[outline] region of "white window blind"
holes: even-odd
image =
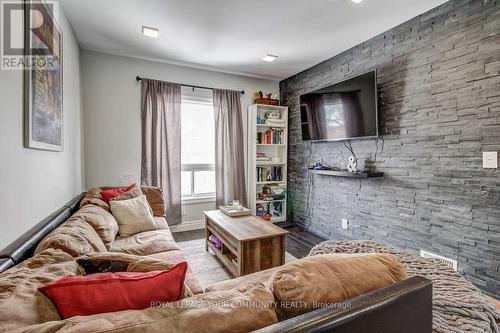
[[[212,97],[212,91],[208,90],[183,88],[182,92],[181,111],[181,161],[182,165],[181,184],[181,190],[183,199],[215,196],[215,173],[214,169],[215,157],[215,140],[214,113]]]

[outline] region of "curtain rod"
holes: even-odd
[[[184,84],[180,84],[181,86],[188,87],[203,89],[215,90],[213,89],[215,88],[201,86],[193,85]],[[136,80],[139,81],[141,81],[143,79],[142,77],[138,76],[136,76]],[[240,93],[243,94],[245,93],[244,90],[241,90]],[[148,78],[143,78],[145,79],[147,79]],[[151,80],[153,79],[148,79]]]

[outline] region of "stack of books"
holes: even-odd
[[[256,160],[259,161],[271,161],[272,159],[271,157],[267,157],[265,153],[259,152],[257,152]]]
[[[271,128],[265,132],[258,132],[257,135],[257,142],[260,144],[283,144],[284,135],[284,131],[281,129],[275,129]]]

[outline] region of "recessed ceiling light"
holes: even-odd
[[[154,38],[158,38],[159,34],[159,30],[155,28],[144,26],[142,26],[142,33],[146,36]]]
[[[262,59],[263,61],[270,62],[274,62],[278,57],[278,56],[270,54],[265,55]]]
[[[358,3],[357,4],[362,2],[364,0],[350,0],[353,1],[354,3]]]

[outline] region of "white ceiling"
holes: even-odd
[[[130,56],[183,65],[265,78],[282,79],[293,75],[375,36],[446,1],[442,0],[365,0],[358,5],[348,0],[141,0],[60,0],[83,48],[108,53]],[[161,31],[158,40],[144,36],[140,33],[142,25],[157,27]],[[278,60],[273,63],[262,62],[261,58],[268,53],[278,55]]]

